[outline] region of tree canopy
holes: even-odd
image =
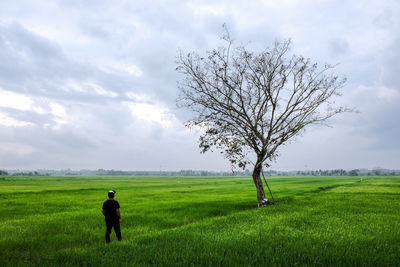
[[[200,136],[199,145],[203,153],[215,147],[221,149],[226,158],[234,165],[244,169],[250,163],[254,164],[253,178],[256,184],[257,189],[262,188],[262,183],[258,182],[262,165],[269,166],[270,162],[275,159],[280,146],[303,131],[308,125],[324,123],[328,119],[335,115],[350,110],[345,107],[335,105],[333,97],[340,95],[339,90],[347,80],[331,73],[334,66],[326,65],[321,67],[307,58],[289,54],[291,41],[275,42],[272,47],[259,52],[249,51],[246,46],[235,46],[227,31],[223,38],[226,44],[203,55],[193,52],[185,54],[181,52],[177,59],[177,70],[185,76],[179,84],[180,95],[177,101],[178,106],[187,108],[197,115],[186,123],[188,127],[198,126],[204,128],[204,133]],[[262,191],[259,201],[265,197]]]

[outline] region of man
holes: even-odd
[[[121,217],[119,208],[120,208],[118,201],[114,200],[114,196],[116,192],[113,190],[109,190],[108,195],[109,199],[107,200],[103,203],[102,212],[105,217],[106,229],[106,243],[110,243],[110,236],[112,228],[114,227],[114,230],[119,241],[121,241],[121,233],[120,229]]]

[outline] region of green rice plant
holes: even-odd
[[[78,265],[103,266],[109,265],[136,266],[213,266],[310,265],[315,266],[338,265],[400,266],[400,177],[373,177],[361,180],[357,177],[275,177],[268,179],[277,203],[269,207],[256,208],[253,184],[250,177],[217,178],[139,177],[8,177],[0,181],[0,266],[74,266]],[[122,223],[121,227],[123,240],[119,243],[113,233],[109,246],[104,241],[105,227],[101,207],[109,189],[117,190],[116,198],[121,204]]]

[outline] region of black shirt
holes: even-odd
[[[115,210],[120,208],[120,206],[118,202],[119,201],[107,199],[103,204],[103,210],[105,210],[105,219],[108,220],[118,220],[119,218]]]

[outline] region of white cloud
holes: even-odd
[[[2,112],[0,112],[0,125],[11,127],[19,127],[32,126],[33,124],[34,123],[23,121],[17,120],[11,117],[7,114]]]
[[[129,103],[127,104],[131,111],[133,116],[144,122],[149,123],[155,123],[160,125],[164,127],[172,127],[177,121],[176,117],[170,112],[167,108],[160,104],[135,103]]]
[[[27,121],[18,119],[10,116],[10,110],[18,110],[27,114],[37,113],[39,115],[45,116],[49,114],[53,115],[52,122],[54,123],[44,122],[42,126],[46,127],[52,126],[54,130],[55,129],[59,129],[61,125],[68,123],[67,113],[64,107],[60,104],[47,98],[39,97],[30,97],[26,95],[20,93],[16,93],[0,89],[0,108],[8,108],[9,110],[8,112],[0,112],[0,124],[4,126],[13,127],[18,127],[31,126],[36,124],[31,121]],[[29,115],[24,116],[29,118]]]
[[[156,96],[147,94],[131,92],[126,92],[125,94],[128,98],[137,102],[145,102],[149,101]]]
[[[86,91],[83,85],[76,81],[72,79],[66,79],[65,81],[64,79],[64,84],[62,85],[61,86],[62,89],[67,92],[73,91],[81,93],[85,93]]]
[[[4,90],[0,88],[0,107],[3,107],[16,109],[24,111],[28,111],[29,110],[42,114],[44,112],[42,108],[34,105],[34,101],[29,97],[25,95]]]
[[[142,70],[136,65],[134,64],[129,64],[115,63],[112,65],[107,69],[105,70],[110,70],[113,72],[120,72],[124,73],[138,77],[142,76],[143,74]]]
[[[51,109],[52,114],[53,114],[59,117],[64,118],[66,117],[66,112],[65,108],[61,105],[54,102],[50,103],[49,105]]]
[[[52,128],[55,129],[60,129],[61,126],[68,123],[67,113],[65,109],[62,105],[59,104],[54,102],[50,102],[49,104],[51,111],[51,112],[55,117],[52,119],[55,123]],[[51,126],[51,124],[46,124],[45,127]]]
[[[107,97],[114,98],[118,96],[118,94],[110,90],[108,90],[104,88],[98,84],[97,84],[93,82],[88,82],[84,84],[85,87],[99,95]]]

